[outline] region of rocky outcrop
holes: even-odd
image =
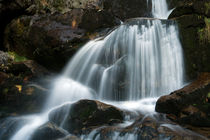
[[[9,54],[5,53],[3,54],[5,55],[1,55],[0,59],[3,63],[0,67],[0,105],[1,111],[5,112],[6,113],[17,113],[17,114],[21,113],[38,112],[44,101],[47,95],[48,90],[42,86],[47,83],[45,82],[41,80],[39,81],[36,79],[41,78],[46,78],[49,73],[46,69],[39,65],[35,62],[31,60],[29,60],[18,62],[13,61],[14,59],[11,58]],[[8,60],[12,59],[12,62]]]
[[[179,27],[180,35],[181,40],[184,52],[185,59],[186,73],[189,79],[195,79],[201,71],[202,72],[209,72],[210,70],[209,60],[210,60],[210,28],[210,1],[196,0],[181,1],[177,0],[176,8],[171,14],[169,17],[171,19],[175,19],[177,22]]]
[[[26,16],[15,20],[10,24],[6,30],[6,34],[5,41],[6,46],[10,51],[14,51],[18,54],[34,60],[48,68],[56,70],[58,69],[60,70],[69,59],[80,47],[83,44],[94,37],[94,36],[98,35],[97,30],[106,28],[111,27],[117,25],[117,22],[115,18],[104,11],[76,9],[75,9],[70,12],[63,14],[58,14],[42,16],[39,17],[35,16]]]
[[[41,126],[35,131],[31,137],[31,140],[57,140],[57,139],[65,137],[68,133],[64,130],[60,128],[54,124],[48,122],[48,123],[45,124]]]
[[[113,106],[97,101],[91,100],[82,100],[70,105],[71,104],[65,105],[63,106],[50,112],[49,116],[49,120],[54,123],[58,125],[59,125],[63,124],[63,128],[74,134],[79,134],[83,133],[89,129],[99,127],[105,125],[111,125],[117,123],[119,123],[123,121],[123,112],[117,108]],[[104,117],[101,116],[106,116]]]
[[[168,117],[175,121],[180,123],[183,124],[188,124],[196,126],[205,126],[209,127],[210,125],[210,73],[202,73],[198,78],[198,79],[181,89],[173,92],[169,95],[166,95],[159,98],[156,104],[156,111],[161,113],[165,113],[168,114]]]

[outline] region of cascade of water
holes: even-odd
[[[28,140],[35,129],[47,121],[47,116],[50,109],[63,103],[69,101],[76,101],[80,99],[87,99],[114,100],[124,100],[129,101],[119,105],[132,110],[133,110],[132,106],[139,106],[136,104],[139,104],[150,111],[148,112],[154,112],[154,103],[157,99],[155,98],[150,99],[145,102],[133,102],[145,97],[157,97],[163,94],[168,93],[182,86],[183,84],[183,64],[182,49],[178,37],[178,33],[175,25],[173,21],[143,18],[139,18],[126,21],[115,30],[104,38],[100,38],[89,42],[79,51],[69,63],[65,69],[61,77],[56,78],[55,83],[53,83],[52,93],[47,103],[43,114],[36,116],[35,119],[31,119],[31,122],[21,128],[12,138],[12,140],[24,139]],[[155,18],[167,19],[169,12],[165,0],[152,0],[152,13]],[[136,136],[132,135],[128,135],[122,139],[130,138],[135,139]]]
[[[173,10],[168,10],[168,8],[166,0],[152,0],[152,14],[154,18],[163,19],[167,19],[168,17],[172,11]]]
[[[177,31],[173,21],[150,19],[133,19],[126,22],[102,40],[98,40],[92,41],[85,45],[72,60],[67,67],[64,73],[64,77],[71,79],[94,91],[99,97],[99,99],[106,100],[137,100],[146,97],[156,97],[162,94],[170,92],[182,86],[183,82],[183,70],[182,49],[178,37]],[[56,97],[58,94],[56,91],[60,93],[64,89],[62,85],[56,84],[54,92]],[[68,94],[64,97],[68,100],[70,95],[72,99],[72,95],[77,93],[73,90],[68,90]],[[54,99],[58,100],[57,97]]]

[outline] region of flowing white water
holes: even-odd
[[[156,19],[133,19],[124,23],[111,33],[108,36],[91,41],[84,46],[80,50],[69,63],[60,77],[56,78],[54,83],[52,85],[52,92],[46,105],[43,114],[35,116],[31,121],[22,127],[12,138],[12,140],[28,140],[35,129],[44,123],[48,121],[48,113],[51,109],[68,101],[76,101],[82,99],[98,99],[120,107],[126,109],[134,111],[137,110],[146,113],[155,113],[154,110],[155,102],[158,96],[169,93],[179,88],[183,85],[183,73],[184,71],[182,51],[178,36],[177,28],[173,21],[160,20]],[[167,19],[170,12],[167,8],[166,0],[152,0],[152,13],[155,18]],[[128,134],[123,137],[117,138],[118,134],[116,133],[115,139],[134,139],[137,137],[132,134]],[[150,98],[141,100],[141,99],[148,97]],[[88,140],[91,137],[87,137]]]
[[[168,9],[167,3],[166,0],[152,0],[152,14],[154,18],[163,19],[167,19],[170,14],[171,13],[173,9],[169,10]]]

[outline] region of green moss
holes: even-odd
[[[208,14],[210,10],[210,2],[206,2],[205,5],[205,10],[206,8],[205,13]]]
[[[26,61],[28,59],[26,57],[20,56],[14,52],[8,52],[9,55],[13,58],[15,62],[19,62]]]
[[[210,42],[210,18],[205,18],[205,25],[207,25],[203,28],[198,29],[198,33],[200,42],[202,44],[207,44],[205,43]]]
[[[207,95],[207,98],[210,98],[210,91]]]
[[[5,88],[3,91],[4,94],[7,94],[9,90],[8,88]]]

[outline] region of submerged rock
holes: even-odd
[[[72,135],[68,135],[70,136],[67,136],[63,138],[57,139],[60,140],[82,140],[76,136]]]
[[[49,122],[41,126],[35,131],[31,137],[31,140],[57,140],[57,139],[65,137],[68,133],[64,130],[55,125],[56,124],[50,123]]]
[[[111,125],[117,123],[119,123],[123,121],[123,112],[117,108],[113,106],[97,101],[91,100],[81,100],[71,105],[65,105],[50,112],[49,116],[49,120],[60,126],[60,125],[71,133],[78,134],[80,134],[86,131],[91,128],[99,127],[105,125]]]
[[[108,126],[99,128],[94,131],[85,137],[86,138],[99,138],[100,140],[115,139],[134,139],[149,140],[151,139],[156,140],[160,139],[160,140],[164,139],[171,140],[187,140],[185,139],[194,140],[205,140],[206,138],[189,130],[182,128],[178,125],[174,124],[168,120],[164,119],[162,120],[155,117],[159,117],[157,116],[162,117],[158,115],[156,116],[151,116],[149,115],[142,118],[138,119],[132,124],[126,127],[114,126]]]
[[[156,104],[156,110],[157,112],[169,114],[168,117],[180,123],[185,124],[189,124],[197,126],[210,126],[210,77],[210,73],[203,73],[193,82],[181,89],[173,92],[169,95],[166,95],[159,98]]]
[[[98,31],[102,29],[111,27],[117,25],[118,23],[115,18],[111,15],[104,11],[100,11],[93,9],[86,10],[84,9],[74,9],[64,14],[59,14],[59,13],[41,16],[26,16],[13,20],[11,24],[9,24],[5,32],[5,46],[9,51],[14,51],[20,55],[34,60],[48,68],[56,70],[60,70],[81,46],[89,40],[100,34]]]

